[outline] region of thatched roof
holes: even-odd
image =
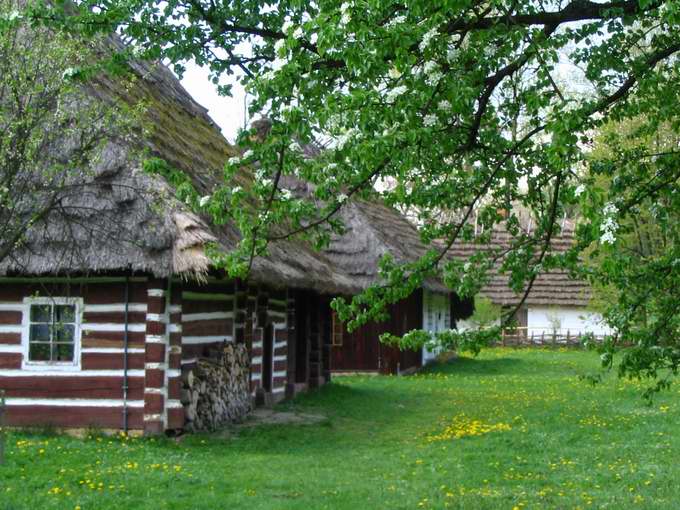
[[[145,173],[141,167],[144,156],[139,152],[142,148],[188,174],[200,191],[211,189],[228,158],[236,153],[207,114],[207,110],[194,101],[171,71],[162,65],[134,60],[131,64],[134,79],[124,85],[119,77],[100,75],[87,91],[99,100],[135,104],[141,101],[146,105],[144,122],[152,131],[134,141],[110,139],[92,168],[79,170],[79,183],[61,199],[68,213],[51,214],[27,232],[22,246],[0,264],[0,275],[97,273],[127,270],[150,273],[156,276],[182,275],[189,278],[201,276],[209,270],[210,263],[204,252],[206,242],[215,241],[225,250],[233,249],[241,236],[233,225],[216,227],[192,212],[175,198],[174,190],[162,177]],[[346,292],[354,288],[352,282],[323,256],[301,242],[281,242],[271,247],[269,255],[255,259],[251,274],[252,281],[273,285],[315,289],[327,293]],[[116,39],[110,42],[115,49],[122,49],[122,43]]]
[[[421,240],[416,227],[400,212],[376,199],[372,200],[352,198],[340,209],[339,216],[345,228],[343,235],[332,235],[330,244],[323,253],[340,269],[350,277],[357,290],[362,290],[373,284],[381,283],[377,268],[381,258],[388,253],[399,263],[407,263],[416,261],[426,253],[428,248]],[[314,189],[311,185],[287,176],[281,185],[300,196],[312,197]],[[431,278],[425,282],[424,288],[440,292],[451,292],[439,279]]]
[[[537,276],[524,305],[534,306],[584,307],[588,305],[591,297],[590,287],[586,281],[572,279],[565,270],[552,270]],[[499,260],[492,272],[490,280],[481,290],[480,295],[487,297],[495,304],[502,306],[509,306],[517,304],[524,294],[515,294],[508,286],[509,276],[500,272],[499,268],[503,260]],[[490,244],[478,245],[470,243],[456,243],[448,254],[460,260],[466,260],[478,250],[490,250],[507,248],[510,244],[510,235],[501,224],[494,230]],[[566,252],[573,244],[574,226],[572,221],[564,221],[561,233],[552,239],[549,253],[557,254]]]

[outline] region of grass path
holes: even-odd
[[[462,508],[475,509],[552,508],[680,508],[680,393],[676,387],[660,396],[650,408],[643,403],[639,384],[610,377],[595,389],[577,378],[598,368],[595,353],[498,349],[484,352],[478,359],[463,358],[413,377],[355,377],[338,379],[330,386],[285,405],[289,409],[329,416],[325,423],[302,426],[264,426],[240,431],[236,437],[190,436],[181,441],[94,437],[89,439],[9,433],[6,464],[0,467],[0,509],[218,509],[339,509]]]

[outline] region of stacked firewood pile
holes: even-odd
[[[209,358],[201,358],[187,370],[183,370],[183,383],[182,400],[186,414],[186,429],[192,431],[211,431],[227,424],[242,420],[252,407],[249,385],[249,359],[246,345],[225,344],[219,352]]]

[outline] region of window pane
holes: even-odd
[[[72,343],[74,340],[75,325],[71,324],[57,324],[53,327],[55,328],[54,341],[57,342],[67,342]]]
[[[73,361],[73,354],[74,348],[73,344],[54,344],[53,346],[54,352],[53,361]]]
[[[49,343],[31,343],[29,350],[29,361],[50,361],[50,347],[51,347]]]
[[[47,324],[32,324],[30,327],[30,331],[29,342],[50,342],[50,326]]]
[[[46,323],[51,322],[51,305],[31,305],[30,310],[30,318],[31,322],[42,322]]]
[[[71,323],[75,322],[75,305],[56,305],[55,308],[55,322],[60,323]]]

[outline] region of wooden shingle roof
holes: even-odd
[[[587,282],[574,279],[564,270],[555,269],[541,274],[537,277],[525,302],[526,305],[535,306],[583,307],[588,305],[591,297],[590,287]],[[514,292],[508,287],[509,275],[500,272],[501,258],[492,271],[490,279],[480,292],[482,296],[489,298],[493,303],[502,306],[509,306],[517,304],[524,294]],[[510,244],[510,234],[501,226],[495,229],[488,244],[480,245],[469,243],[456,243],[448,255],[460,260],[465,260],[478,250],[499,249],[507,248]],[[564,253],[573,245],[574,223],[565,220],[561,232],[552,239],[549,252],[557,254]]]

